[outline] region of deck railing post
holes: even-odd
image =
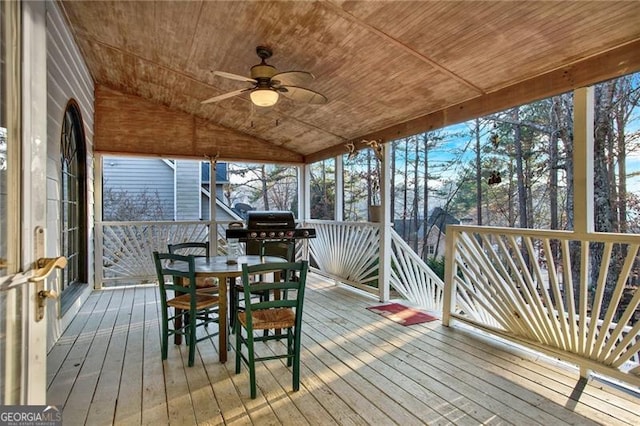
[[[446,246],[445,267],[445,277],[443,301],[443,314],[442,323],[446,326],[450,326],[451,318],[451,313],[455,310],[456,298],[456,288],[454,280],[455,253],[457,239],[459,235],[459,231],[452,225],[447,226],[447,230],[445,242]]]

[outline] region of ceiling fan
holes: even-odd
[[[295,101],[313,104],[324,104],[328,101],[326,97],[320,93],[301,86],[316,78],[311,73],[304,71],[294,71],[278,72],[275,67],[266,63],[266,59],[270,58],[273,52],[270,48],[263,46],[258,46],[255,51],[261,59],[261,63],[252,66],[250,71],[251,77],[247,77],[222,71],[214,71],[214,74],[225,78],[252,83],[251,87],[240,89],[210,98],[201,102],[203,104],[213,103],[248,92],[252,101],[256,106],[265,107],[272,106],[277,103],[280,94]]]

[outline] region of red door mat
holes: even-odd
[[[407,307],[398,303],[391,303],[384,305],[367,307],[367,309],[383,316],[405,326],[427,322],[436,320],[437,318],[419,310]]]

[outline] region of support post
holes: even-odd
[[[299,180],[298,187],[298,216],[301,223],[304,224],[310,219],[310,206],[309,202],[310,198],[310,164],[305,164],[298,167]],[[303,239],[303,246],[302,255],[304,259],[309,260],[309,239]]]
[[[574,173],[574,231],[579,234],[590,233],[594,231],[594,86],[574,90],[574,134],[573,151]]]
[[[382,303],[388,301],[390,296],[391,254],[391,235],[390,228],[392,224],[390,200],[390,169],[390,151],[385,143],[383,151],[383,159],[381,167],[380,185],[382,209],[381,214],[381,221],[377,224],[380,230],[379,271],[378,283],[379,299]]]
[[[339,155],[335,157],[335,165],[336,163],[335,172],[335,209],[334,216],[336,222],[342,222],[344,219],[344,166],[343,155]]]
[[[455,242],[459,236],[459,232],[456,230],[454,225],[449,225],[447,228],[447,232],[445,238],[446,243],[445,250],[445,278],[443,300],[443,305],[442,309],[443,313],[442,322],[445,326],[451,326],[451,313],[455,310],[456,298],[456,287],[454,279],[455,273],[454,269],[455,265]]]
[[[99,153],[95,153],[94,160],[94,197],[95,195],[94,204],[95,237],[94,258],[95,277],[94,280],[94,289],[101,289],[103,286],[103,276],[104,236],[103,213],[103,155]]]
[[[582,88],[574,90],[574,139],[573,143],[574,181],[574,231],[582,241],[587,240],[586,234],[594,232],[595,227],[594,214],[594,98],[594,86]],[[589,245],[583,242],[581,249],[581,263],[579,303],[580,320],[579,337],[580,341],[579,348],[584,351],[586,335],[585,327],[587,311],[587,297],[590,266]],[[580,375],[586,379],[589,375],[589,370],[581,366]]]
[[[209,212],[210,210],[208,239],[211,253],[215,257],[218,253],[217,223],[216,212],[217,214],[216,189],[217,182],[216,177],[216,169],[217,157],[209,157],[209,165],[210,169],[209,174]]]
[[[310,164],[305,164],[300,167],[299,171],[300,181],[298,188],[299,192],[299,201],[298,205],[300,221],[305,222],[310,219],[310,207],[309,203],[310,195]]]

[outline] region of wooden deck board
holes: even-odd
[[[124,293],[123,291],[114,291],[111,295],[103,294],[81,336],[77,339],[73,350],[78,352],[77,357],[69,357],[69,364],[79,370],[74,382],[69,384],[70,392],[64,404],[63,420],[67,425],[84,424],[93,399],[97,383],[101,380],[107,379],[108,375],[101,375],[109,342],[113,333],[115,322]],[[95,405],[95,409],[106,407],[102,405]],[[117,392],[117,388],[111,388],[111,392]],[[53,392],[53,400],[58,396]],[[92,324],[97,323],[97,328]]]
[[[168,359],[163,362],[160,355],[160,336],[157,288],[150,286],[94,292],[48,356],[48,403],[63,406],[64,424],[183,425],[187,424],[276,425],[454,424],[458,425],[495,424],[640,424],[640,398],[590,378],[578,393],[578,374],[557,363],[464,329],[444,327],[439,321],[404,327],[366,310],[375,300],[312,274],[309,279],[305,308],[302,345],[301,386],[299,392],[292,392],[290,371],[282,360],[259,364],[257,370],[258,398],[250,400],[247,368],[243,366],[240,374],[235,375],[235,353],[230,350],[227,364],[218,363],[217,339],[199,342],[195,367],[187,368],[187,347],[170,345]],[[282,341],[259,345],[261,352],[282,351]]]
[[[142,403],[141,424],[155,426],[168,424],[168,412],[165,388],[164,370],[164,366],[160,356],[144,356],[141,370],[143,375],[143,386]],[[159,355],[161,346],[160,337],[159,310],[159,301],[156,288],[147,288],[146,293],[144,310],[145,314],[144,331],[144,351],[146,355],[155,353]]]
[[[144,350],[144,326],[146,287],[135,288],[132,310],[130,314],[130,321],[126,337],[126,344],[122,369],[122,377],[117,399],[114,424],[119,425],[137,425],[141,424],[142,400],[142,385],[143,381],[142,370]]]
[[[97,306],[98,303],[108,303],[108,297],[102,297],[98,292],[92,294],[80,311],[79,318],[74,319],[64,334],[57,342],[49,353],[55,355],[47,359],[48,374],[49,379],[48,383],[48,401],[53,405],[65,405],[68,397],[73,387],[80,370],[80,366],[85,358],[91,342],[102,316],[93,314],[94,308],[98,311],[105,311],[104,306]],[[78,344],[79,339],[82,343]]]
[[[119,290],[114,290],[116,293],[112,298],[108,314],[116,314],[111,334],[102,328],[96,337],[101,341],[100,349],[91,352],[87,359],[91,366],[100,365],[101,370],[96,376],[96,382],[87,383],[86,389],[83,390],[83,404],[88,395],[94,395],[87,405],[88,411],[86,424],[107,424],[114,421],[118,394],[122,380],[122,369],[127,341],[127,331],[129,326],[135,291]]]
[[[437,323],[431,325],[423,325],[431,330],[427,333],[420,331],[420,327],[413,327],[397,337],[405,343],[416,347],[419,353],[426,354],[434,353],[439,356],[429,358],[430,362],[442,366],[444,370],[457,369],[456,375],[463,374],[464,368],[482,365],[482,368],[475,368],[472,376],[466,380],[476,383],[475,376],[483,375],[487,378],[485,384],[481,384],[479,389],[485,393],[490,392],[500,378],[501,372],[506,366],[517,369],[520,364],[528,362],[514,355],[507,364],[501,359],[495,360],[495,369],[489,374],[484,374],[490,357],[487,352],[481,352],[477,350],[479,341],[460,331],[458,339],[453,338],[457,334]],[[547,398],[535,399],[535,394],[522,396],[522,400],[544,410],[545,406],[558,414],[556,422],[561,422],[564,417],[570,422],[575,421],[575,414],[564,409],[563,405],[567,402],[567,398],[557,398],[557,387],[561,385],[568,396],[577,382],[577,376],[567,381],[566,371],[558,377],[564,382],[552,381],[547,383],[548,389],[552,392],[547,392]],[[513,383],[517,383],[524,387],[540,379],[538,364],[531,363],[530,370],[523,370],[528,377],[525,381],[517,377],[507,380],[505,387],[510,392],[521,392],[521,387],[513,387]],[[585,414],[587,418],[582,419],[580,423],[589,424],[588,417],[603,423],[609,423],[614,420],[609,414],[591,410],[589,406],[582,401],[574,407],[575,411]],[[394,335],[390,334],[385,335],[384,327],[374,326],[379,322],[372,322],[371,326],[376,327],[376,331],[368,334],[374,338],[379,335],[388,340]],[[440,359],[454,359],[456,363],[443,364]],[[351,298],[350,292],[341,291],[341,296]],[[353,315],[370,315],[362,311],[354,311]],[[626,412],[623,410],[617,413],[625,420]],[[456,342],[457,347],[447,347],[448,343]],[[395,324],[389,324],[389,327],[402,327]],[[472,343],[461,343],[461,340],[472,341]],[[496,351],[495,347],[489,346],[490,350]],[[590,400],[590,396],[586,394],[585,399]],[[508,395],[499,396],[499,398],[508,397]],[[532,420],[540,422],[541,418]],[[497,353],[504,354],[503,350]],[[451,354],[457,355],[452,358]],[[511,408],[516,409],[516,405]]]
[[[423,360],[432,356],[427,352],[420,352],[420,357],[416,357],[412,353],[405,350],[404,345],[389,343],[400,339],[399,334],[405,332],[404,327],[366,311],[363,306],[352,310],[349,314],[351,318],[363,317],[363,323],[368,325],[369,329],[378,328],[375,332],[364,330],[354,330],[347,338],[351,343],[358,342],[362,345],[362,351],[373,353],[376,358],[381,359],[399,371],[406,377],[423,387],[431,394],[437,395],[446,401],[437,405],[447,410],[448,401],[456,401],[456,407],[462,409],[463,413],[450,413],[451,420],[458,424],[467,416],[472,418],[471,423],[476,424],[487,421],[493,418],[496,412],[503,412],[511,418],[507,420],[517,424],[531,422],[531,420],[519,415],[516,411],[502,410],[498,409],[490,410],[495,402],[481,395],[474,395],[474,389],[445,370],[434,369],[432,364]],[[331,306],[334,298],[324,298],[318,301],[318,306]],[[323,314],[330,315],[332,311],[329,307]],[[350,329],[346,328],[341,333],[348,333]],[[377,333],[383,334],[384,338],[378,337]],[[462,389],[462,395],[457,389]],[[453,368],[453,372],[459,371]]]

